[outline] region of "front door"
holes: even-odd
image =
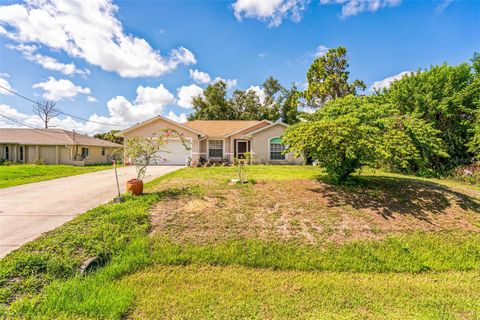
[[[244,155],[247,151],[248,153],[248,142],[246,141],[237,141],[237,158],[242,159],[244,158]]]

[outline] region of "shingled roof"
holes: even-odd
[[[184,123],[183,125],[190,128],[203,133],[208,136],[213,137],[227,136],[233,133],[238,132],[256,125],[262,122],[257,120],[195,120]]]
[[[0,144],[6,144],[10,143],[12,144],[35,145],[81,145],[88,146],[111,147],[123,147],[122,145],[108,141],[96,138],[66,130],[60,129],[41,129],[19,128],[0,128]]]

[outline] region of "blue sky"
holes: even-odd
[[[191,110],[190,98],[218,77],[229,81],[232,89],[257,89],[267,76],[277,77],[284,86],[304,82],[311,61],[326,48],[345,46],[349,55],[351,78],[364,80],[370,88],[377,81],[377,85],[388,85],[388,81],[381,81],[405,72],[445,62],[455,65],[469,60],[475,51],[480,51],[480,1],[320,0],[157,1],[114,1],[104,0],[74,1],[46,0],[42,4],[4,0],[0,8],[0,83],[35,100],[45,98],[57,101],[57,105],[65,112],[95,121],[116,124],[132,124],[160,113],[182,122]],[[39,120],[31,114],[32,104],[0,89],[0,113],[33,126],[40,126]],[[54,126],[90,133],[121,127],[102,125],[61,116],[53,121]],[[19,125],[2,118],[0,126]]]

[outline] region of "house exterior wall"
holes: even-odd
[[[184,128],[159,118],[158,118],[153,121],[140,126],[122,134],[126,143],[129,138],[137,136],[150,137],[156,133],[160,130],[169,128],[177,130],[185,138],[191,140],[192,144],[192,150],[191,150],[193,162],[198,161],[200,146],[199,141],[198,134]]]
[[[199,141],[199,153],[204,155],[205,157],[207,153],[207,139],[204,139]]]
[[[285,127],[281,125],[276,125],[269,128],[259,132],[253,135],[251,139],[252,162],[255,163],[286,164],[302,164],[303,160],[301,157],[295,158],[293,153],[288,153],[285,160],[270,160],[270,139],[278,137],[281,137],[285,129]]]
[[[54,146],[41,146],[39,147],[40,153],[39,159],[43,159],[46,164],[56,164],[56,147]]]
[[[82,146],[84,147],[88,147],[89,149],[89,157],[85,159],[85,164],[87,165],[98,164],[102,164],[109,163],[112,159],[114,153],[117,148],[107,147],[101,147],[93,146],[95,147],[89,146]],[[102,149],[105,149],[105,155],[102,155]],[[79,150],[81,154],[81,147],[79,147]]]
[[[24,164],[33,164],[37,160],[43,160],[45,164],[52,165],[57,164],[57,158],[58,160],[58,164],[72,165],[87,164],[101,164],[108,163],[111,161],[114,151],[118,149],[113,147],[106,147],[104,156],[101,155],[102,147],[94,146],[83,146],[89,148],[89,157],[83,161],[73,161],[71,158],[71,149],[64,145],[24,145]],[[8,160],[20,162],[20,145],[14,145],[8,145],[10,149],[10,154]],[[5,144],[0,144],[0,159],[5,159],[4,148]],[[79,146],[79,151],[81,151],[81,146]]]
[[[71,148],[65,147],[66,146],[63,146],[59,147],[59,164],[72,164],[71,155]]]
[[[25,146],[26,154],[25,164],[26,163],[33,163],[37,158],[37,150],[36,146],[32,145],[27,145],[29,146]]]

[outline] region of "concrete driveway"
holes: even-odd
[[[77,215],[111,200],[118,194],[113,169],[101,171],[40,182],[0,189],[0,259],[23,244],[34,239],[43,233],[53,229],[72,219]],[[145,182],[182,168],[178,166],[151,166],[147,170]],[[135,166],[118,168],[119,182],[123,194],[126,180],[136,177]]]

